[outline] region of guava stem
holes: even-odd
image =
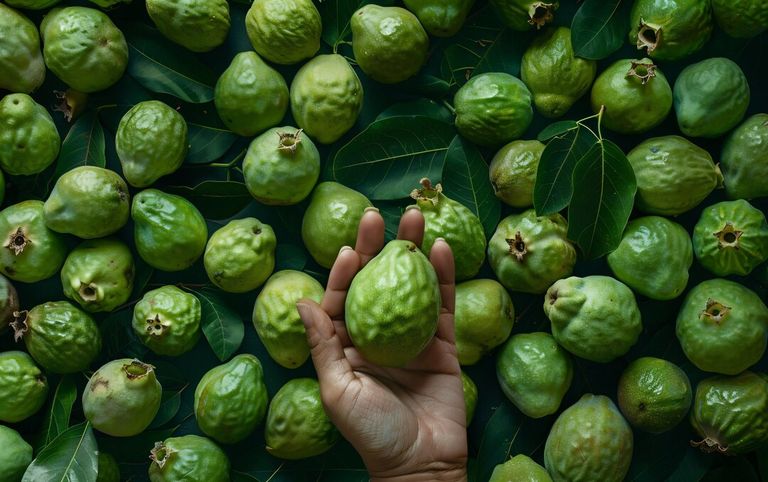
[[[554,18],[554,12],[558,6],[558,2],[551,3],[537,2],[532,4],[529,10],[529,18],[528,23],[536,26],[537,29],[540,29],[548,23],[550,23]]]

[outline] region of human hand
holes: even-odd
[[[322,399],[327,413],[342,434],[359,452],[373,481],[466,481],[467,450],[465,405],[454,333],[454,259],[446,241],[438,240],[431,249],[430,258],[438,277],[442,302],[441,312],[435,337],[419,356],[404,368],[386,368],[367,362],[350,342],[344,320],[344,308],[348,288],[356,273],[382,249],[384,244],[384,220],[377,211],[367,211],[361,220],[355,248],[343,248],[331,270],[325,295],[320,305],[310,300],[301,300],[297,306],[306,329],[312,357],[319,379]],[[424,219],[420,211],[413,209],[405,212],[400,222],[397,238],[410,240],[420,247],[424,230]]]

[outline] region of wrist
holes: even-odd
[[[438,470],[428,470],[423,472],[407,473],[387,476],[385,475],[371,475],[370,482],[467,482],[467,474],[466,467],[449,468]]]

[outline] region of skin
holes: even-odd
[[[320,304],[305,299],[296,304],[305,325],[312,358],[319,379],[323,404],[329,417],[360,454],[370,474],[371,482],[466,481],[467,446],[465,405],[454,333],[454,305],[455,289],[453,256],[447,242],[437,239],[430,253],[430,259],[438,276],[443,304],[435,338],[419,356],[404,368],[384,368],[367,362],[353,346],[346,331],[343,312],[348,288],[355,274],[384,247],[384,220],[375,208],[369,208],[361,220],[355,248],[343,247],[331,270],[324,298]],[[398,239],[405,239],[421,246],[424,230],[424,218],[416,208],[405,211],[399,226]]]

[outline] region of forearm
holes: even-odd
[[[372,476],[369,482],[467,482],[467,476],[466,467],[442,470],[390,476],[376,477]]]

